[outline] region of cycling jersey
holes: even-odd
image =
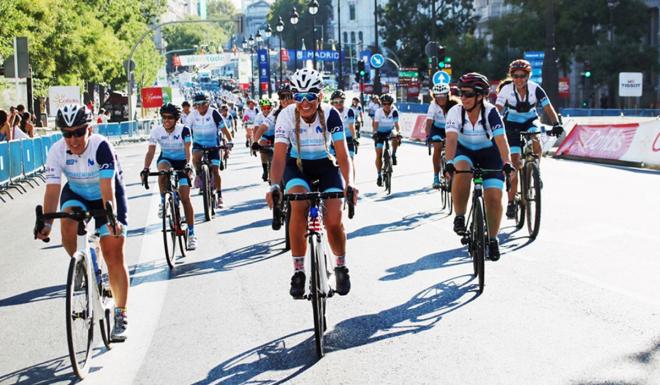
[[[432,102],[429,106],[427,113],[427,119],[432,121],[434,127],[440,128],[444,129],[445,127],[446,121],[444,112],[441,106],[436,103],[437,102]]]
[[[355,117],[356,121],[359,120],[361,115],[363,111],[362,106],[358,105],[356,106],[352,106],[351,104],[350,109],[352,110]]]
[[[152,146],[160,145],[161,149],[161,154],[159,159],[161,158],[169,160],[186,160],[185,147],[185,143],[191,143],[191,138],[190,131],[187,127],[177,124],[172,132],[168,133],[162,125],[155,127],[152,131],[149,140],[149,144]]]
[[[205,115],[201,115],[197,110],[191,111],[185,124],[192,134],[192,141],[195,147],[217,147],[219,144],[219,132],[221,128],[225,127],[225,123],[220,114],[216,109],[209,107],[209,108]]]
[[[463,146],[472,150],[478,150],[494,146],[492,139],[497,136],[504,135],[505,131],[503,122],[495,106],[488,102],[484,102],[481,115],[475,126],[471,123],[462,105],[456,105],[449,110],[446,117],[446,133],[453,132],[458,133],[458,142]]]
[[[246,124],[251,125],[253,125],[256,117],[259,112],[260,112],[258,108],[255,107],[254,109],[244,108],[243,114],[243,118]]]
[[[505,85],[500,91],[497,97],[496,104],[504,107],[504,120],[508,122],[523,123],[530,122],[538,118],[536,106],[544,107],[550,103],[550,102],[545,92],[540,85],[532,81],[528,81],[526,87],[527,91],[525,97],[522,99],[515,89],[515,85],[512,83]]]
[[[350,108],[345,108],[341,111],[337,110],[338,114],[339,113],[343,123],[345,135],[346,135],[346,138],[352,138],[352,134],[350,129],[349,126],[350,124],[354,124],[356,120],[356,116],[354,111]]]
[[[379,108],[375,113],[374,117],[374,121],[378,123],[378,127],[377,131],[380,133],[389,133],[393,130],[394,126],[399,120],[399,114],[397,109],[393,105],[389,114],[386,114],[382,108]]]
[[[271,112],[268,116],[264,116],[262,111],[260,112],[255,119],[255,125],[257,126],[266,125],[267,127],[266,131],[262,135],[261,139],[268,140],[272,142],[274,138],[275,132],[275,113]]]
[[[289,156],[292,158],[300,158],[306,160],[314,160],[327,158],[328,154],[328,148],[330,144],[345,140],[343,125],[339,114],[336,109],[326,104],[320,104],[324,113],[327,131],[324,136],[319,117],[317,113],[313,123],[309,124],[300,116],[300,155],[298,152],[298,147],[296,137],[296,119],[295,117],[296,105],[294,104],[287,107],[280,112],[277,118],[275,128],[275,143],[283,143],[290,145]]]

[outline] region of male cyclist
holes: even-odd
[[[385,141],[389,140],[392,135],[392,165],[397,165],[396,151],[400,143],[399,126],[399,117],[398,110],[393,105],[393,98],[386,94],[379,99],[383,106],[375,112],[372,124],[372,130],[376,151],[377,185],[382,187],[382,155]]]
[[[212,174],[215,179],[215,188],[217,196],[216,204],[218,208],[223,208],[223,204],[221,188],[220,165],[221,162],[218,148],[219,144],[219,137],[222,131],[229,142],[226,145],[231,146],[232,136],[228,129],[226,122],[216,109],[209,108],[209,101],[208,97],[205,93],[199,92],[193,96],[193,104],[197,107],[189,116],[185,125],[192,133],[193,151],[193,163],[199,179],[201,169],[201,160],[205,149],[211,149],[209,156]]]
[[[332,94],[330,99],[332,104],[339,113],[342,120],[345,135],[350,157],[354,159],[355,153],[355,147],[357,143],[355,128],[355,122],[356,118],[354,110],[351,108],[345,108],[344,104],[346,98],[343,90],[335,90]],[[334,156],[334,148],[332,145],[331,150]],[[354,173],[355,169],[353,169]]]
[[[254,100],[250,99],[247,102],[247,108],[244,108],[243,113],[243,123],[246,130],[246,147],[250,147],[252,142],[253,133],[255,120],[257,115],[259,111]]]
[[[355,97],[352,99],[352,103],[350,107],[353,111],[355,118],[355,130],[356,138],[360,138],[360,133],[359,131],[362,126],[364,121],[363,116],[363,109],[361,104],[359,98]]]
[[[557,114],[545,92],[540,85],[530,80],[531,66],[529,62],[523,59],[513,60],[509,67],[509,73],[513,80],[510,84],[506,84],[501,88],[496,101],[496,106],[500,112],[504,114],[504,121],[506,125],[506,131],[508,142],[511,147],[512,159],[513,163],[517,168],[521,168],[521,132],[540,133],[540,129],[535,123],[539,117],[537,113],[537,106],[541,106],[547,116],[553,124],[551,135],[560,136],[563,131]],[[506,212],[507,218],[514,219],[516,215],[516,207],[514,200],[517,189],[517,174],[513,173],[511,183],[511,187],[508,193],[508,204]],[[538,138],[533,137],[533,151],[540,159],[542,151]]]
[[[335,109],[328,105],[322,103],[322,77],[318,71],[311,69],[301,69],[296,71],[290,80],[295,103],[282,110],[276,121],[274,155],[271,170],[271,191],[265,196],[269,206],[273,206],[272,192],[280,189],[280,183],[284,177],[285,192],[290,193],[302,193],[311,191],[313,182],[319,180],[318,190],[322,192],[345,191],[351,186],[351,163],[346,145],[341,118]],[[341,295],[346,295],[350,290],[350,278],[345,264],[346,246],[346,236],[342,223],[342,203],[340,199],[331,199],[324,202],[325,211],[323,217],[330,247],[336,258],[335,276],[336,280],[336,292]],[[307,218],[309,205],[307,201],[291,201],[290,239],[295,272],[291,280],[290,294],[295,298],[301,298],[305,290],[304,257],[306,253],[305,233],[307,228]],[[332,156],[329,151],[330,142],[335,145],[336,157]],[[354,202],[357,202],[357,191],[354,187]]]
[[[61,107],[56,113],[56,125],[61,131],[63,138],[53,144],[48,154],[46,168],[46,188],[44,196],[44,213],[56,212],[59,204],[62,211],[71,212],[73,207],[79,207],[85,210],[99,210],[105,207],[106,202],[111,202],[116,210],[117,224],[113,229],[104,217],[95,218],[95,227],[101,238],[100,243],[102,253],[108,267],[111,290],[116,306],[114,310],[115,321],[111,337],[116,340],[126,340],[127,320],[126,308],[129,285],[129,278],[124,259],[124,245],[127,232],[127,203],[121,168],[114,148],[105,137],[92,133],[92,114],[85,106],[72,104]],[[73,255],[77,247],[77,222],[70,219],[61,219],[62,244],[69,255]],[[42,229],[36,229],[38,239],[45,239],[49,237],[53,220],[47,220]],[[66,184],[62,187],[62,174],[66,175]]]
[[[468,171],[474,166],[495,171],[485,172],[483,185],[488,229],[490,260],[497,261],[500,256],[498,241],[496,237],[499,231],[502,214],[502,192],[505,177],[503,171],[510,174],[514,170],[511,164],[509,148],[506,138],[504,125],[496,108],[485,100],[489,90],[489,83],[486,77],[478,73],[467,73],[459,78],[458,83],[462,104],[451,107],[446,118],[446,157],[448,162],[445,172],[451,176],[456,170]],[[465,216],[470,190],[471,174],[461,173],[453,176],[452,193],[456,216],[454,220],[454,231],[461,236],[466,232]]]
[[[161,152],[157,161],[157,167],[159,171],[165,171],[173,169],[178,171],[179,179],[179,196],[183,205],[188,229],[188,239],[187,248],[194,251],[198,245],[194,230],[194,213],[190,197],[190,186],[185,176],[191,177],[192,169],[190,165],[191,159],[191,144],[192,140],[189,128],[176,123],[180,117],[180,112],[177,106],[169,103],[160,108],[160,113],[162,120],[162,124],[153,129],[150,136],[148,150],[145,156],[144,167],[141,176],[146,179],[156,150],[156,146],[160,144]],[[158,180],[161,199],[158,216],[162,217],[164,202],[164,192],[166,188],[167,179],[166,175],[161,175]]]
[[[190,103],[186,100],[181,105],[182,109],[181,113],[180,122],[181,124],[185,124],[187,118],[191,111],[191,107]]]
[[[459,103],[455,100],[450,98],[450,88],[448,84],[444,83],[440,83],[433,86],[432,91],[433,101],[429,106],[427,113],[426,130],[426,141],[433,144],[433,152],[432,159],[434,175],[433,184],[433,188],[437,189],[440,188],[440,178],[439,180],[441,154],[445,137],[445,117],[451,107]]]
[[[274,136],[274,120],[269,118],[272,111],[272,102],[266,98],[259,101],[259,106],[261,110],[257,115],[254,121],[254,129],[252,137],[252,151],[258,151],[260,144],[258,143],[263,133],[270,130],[271,122],[272,124],[272,133]],[[269,156],[265,153],[261,151],[260,156],[263,171],[262,175],[262,179],[264,182],[268,181],[268,168]]]

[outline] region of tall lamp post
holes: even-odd
[[[297,60],[297,49],[298,45],[297,38],[297,28],[296,26],[299,20],[299,15],[294,6],[290,18],[290,23],[293,25],[294,29],[294,71],[297,70],[298,61]]]
[[[276,29],[279,34],[279,80],[280,88],[282,85],[283,75],[283,70],[282,65],[283,67],[282,54],[282,37],[283,37],[282,33],[284,29],[284,23],[281,17],[279,17],[279,21],[276,25]]]
[[[338,37],[338,49],[339,55],[338,78],[338,88],[343,90],[343,62],[342,64],[343,58],[341,30],[341,9],[340,5],[342,0],[338,0],[337,3]]]
[[[255,42],[253,35],[250,35],[248,39],[248,44],[250,48],[251,68],[251,97],[253,100],[255,95],[254,88],[254,61],[253,54]]]
[[[263,40],[260,29],[258,30],[255,36],[256,44],[256,51],[255,56],[257,56],[259,51],[260,45],[260,43],[264,41]],[[261,75],[259,66],[259,62],[258,60],[257,73],[258,87],[259,91],[258,92],[260,100],[263,95],[263,90],[261,84]]]
[[[268,97],[271,98],[272,96],[272,91],[270,75],[270,67],[271,69],[270,62],[270,38],[272,35],[272,30],[269,24],[268,23],[265,29],[264,34],[264,35],[267,40],[267,59],[269,71],[268,88]]]
[[[619,1],[617,0],[607,0],[607,4],[609,11],[609,42],[613,42],[614,38],[613,27],[613,10],[619,5]]]
[[[317,70],[317,58],[316,60],[317,53],[317,49],[316,30],[315,32],[316,24],[316,15],[319,9],[319,5],[317,0],[310,0],[308,4],[308,10],[309,14],[313,16],[313,29],[312,27],[313,33],[313,68]]]

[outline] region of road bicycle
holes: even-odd
[[[449,215],[451,215],[453,211],[453,202],[451,194],[451,179],[445,177],[445,171],[447,162],[446,159],[446,154],[444,146],[441,152],[440,165],[440,185],[439,189],[441,193],[442,208],[443,210],[447,208],[449,209]],[[433,147],[431,141],[427,139],[426,142],[428,151],[428,155],[431,156]]]
[[[320,360],[324,355],[324,333],[327,329],[326,318],[326,299],[333,296],[334,291],[330,284],[330,278],[334,271],[334,264],[327,247],[324,232],[322,215],[323,209],[323,201],[327,199],[339,199],[344,197],[344,192],[316,192],[284,194],[281,200],[277,189],[273,194],[273,202],[309,201],[310,205],[309,209],[306,234],[309,251],[304,264],[310,270],[305,272],[308,279],[308,292],[302,297],[311,301],[313,309],[315,344],[317,355]],[[354,215],[353,196],[353,191],[349,188],[345,201],[348,206],[348,217],[352,219]],[[280,219],[279,204],[275,204],[273,212],[273,224]],[[319,185],[315,183],[313,187]]]
[[[387,136],[386,140],[384,140],[384,146],[382,154],[382,167],[381,172],[382,174],[383,184],[388,195],[391,194],[391,190],[392,178],[393,170],[392,157],[390,150],[390,140],[399,138],[395,136],[387,134],[375,133],[374,136],[374,140]]]
[[[113,311],[114,305],[109,283],[108,270],[98,244],[98,235],[89,237],[86,228],[88,222],[94,217],[106,217],[111,230],[115,228],[116,220],[111,203],[107,201],[105,209],[86,211],[79,207],[72,207],[70,213],[66,212],[43,213],[42,205],[36,206],[36,222],[34,230],[34,236],[43,229],[46,220],[62,218],[67,218],[78,222],[76,251],[70,259],[66,288],[66,331],[69,356],[74,373],[82,380],[88,373],[92,356],[92,345],[95,325],[99,324],[102,340],[107,349],[111,349],[112,342],[123,342],[123,340],[111,339],[111,326],[114,319]],[[43,242],[50,242],[49,237]]]
[[[471,170],[460,171],[456,169],[455,174],[468,173],[472,174],[473,189],[472,193],[471,206],[467,217],[466,232],[462,234],[461,243],[468,246],[468,252],[472,258],[473,264],[474,275],[478,277],[478,293],[483,293],[485,282],[485,260],[487,252],[488,242],[488,225],[486,215],[486,211],[483,194],[483,174],[491,172],[501,172],[501,169],[482,169],[474,166]],[[506,183],[508,191],[510,181],[507,175]]]
[[[214,192],[215,188],[215,182],[210,170],[212,166],[210,159],[211,153],[222,150],[228,150],[232,148],[231,144],[229,142],[228,144],[215,147],[210,147],[204,148],[202,154],[199,179],[201,179],[201,193],[203,197],[204,215],[206,221],[210,221],[215,214],[216,200],[216,196]]]
[[[166,176],[165,190],[163,194],[162,233],[166,260],[170,269],[174,269],[177,237],[182,258],[186,256],[188,236],[188,226],[185,218],[181,216],[181,202],[178,191],[179,185],[180,173],[185,173],[187,170],[176,170],[170,169],[146,173],[142,174],[142,182],[147,191],[149,188],[148,176]],[[191,185],[188,175],[182,177],[188,179],[188,185]]]

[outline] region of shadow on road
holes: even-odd
[[[420,271],[430,270],[453,266],[472,262],[471,258],[467,255],[465,247],[447,250],[426,255],[411,263],[404,264],[387,269],[387,275],[380,278],[381,281],[388,281],[402,279]]]
[[[245,230],[259,228],[259,227],[270,226],[272,222],[272,219],[262,219],[264,220],[259,220],[251,223],[249,224],[243,225],[227,230],[217,233],[220,234],[226,234],[238,232]]]
[[[291,380],[312,366],[317,362],[314,350],[312,328],[293,333],[271,341],[241,353],[219,364],[209,371],[206,378],[192,385],[223,384],[282,384]],[[299,341],[305,334],[312,334],[309,338]],[[260,378],[267,374],[270,378]]]
[[[154,194],[151,192],[147,192],[141,194],[129,196],[127,199],[130,200],[142,198],[149,197],[150,197]]]
[[[77,378],[72,371],[68,356],[64,356],[46,361],[6,374],[0,375],[0,383],[5,384],[27,385],[28,384],[32,385],[51,384],[55,383],[62,384],[73,384],[77,382]]]
[[[152,233],[157,232],[161,232],[162,228],[162,224],[159,219],[159,223],[153,223],[149,225],[135,228],[129,228],[127,232],[127,236],[130,237],[141,236]]]
[[[416,195],[423,194],[431,194],[437,192],[428,187],[423,187],[415,190],[405,191],[396,192],[389,195],[384,196],[375,200],[378,202],[383,201],[387,201],[399,198],[404,198]]]
[[[344,350],[408,334],[416,334],[433,328],[444,316],[465,306],[478,297],[478,288],[472,275],[462,275],[441,282],[425,289],[403,304],[372,314],[361,315],[338,323],[334,329],[326,334],[325,340],[328,351]]]
[[[253,199],[237,205],[232,206],[228,209],[223,209],[218,212],[221,217],[224,216],[231,215],[253,210],[258,210],[268,206],[267,205],[265,199]]]
[[[260,186],[260,184],[258,183],[252,183],[254,184],[241,185],[229,188],[224,188],[223,187],[222,192],[239,191],[247,189],[254,187]]]
[[[398,220],[388,223],[383,223],[366,226],[352,232],[347,235],[348,239],[355,238],[363,236],[367,236],[390,232],[411,230],[421,226],[422,221],[426,220],[435,216],[439,216],[440,214],[436,212],[419,212],[417,213],[408,215]]]
[[[528,236],[516,234],[521,229],[517,229],[515,225],[512,225],[501,228],[498,237],[501,247],[502,254],[510,253],[523,248],[531,244],[535,240]]]
[[[3,307],[37,302],[65,297],[66,289],[66,285],[58,285],[36,289],[2,299],[0,299],[0,307]]]

